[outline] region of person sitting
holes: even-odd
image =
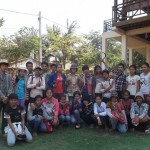
[[[64,124],[66,121],[69,127],[70,126],[71,120],[69,109],[70,107],[69,103],[66,101],[66,95],[62,95],[60,96],[59,109],[59,120],[60,124]]]
[[[130,115],[132,122],[132,123],[134,126],[135,130],[144,132],[145,130],[146,132],[146,128],[148,124],[148,111],[149,107],[148,104],[144,103],[144,97],[142,93],[140,92],[138,92],[137,94],[136,92],[135,99],[136,102],[133,103],[131,107]]]
[[[112,131],[116,130],[116,129],[121,133],[125,133],[127,130],[127,121],[124,108],[122,104],[118,101],[118,97],[117,93],[114,92],[114,94],[113,92],[110,100],[107,104],[107,113],[109,117],[110,122],[112,127]]]
[[[7,121],[8,124],[7,125],[4,130],[7,135],[7,142],[8,146],[14,146],[16,142],[16,139],[21,140],[28,141],[26,142],[31,142],[32,140],[32,136],[31,134],[25,125],[25,121],[24,117],[25,115],[25,111],[23,107],[18,105],[18,95],[13,93],[9,95],[8,100],[8,104],[5,110],[4,117]]]
[[[35,98],[34,104],[35,108],[34,109],[30,107],[29,106],[28,113],[28,118],[29,124],[31,127],[33,131],[33,136],[37,136],[37,132],[46,132],[46,127],[43,121],[43,111],[41,105],[42,107],[42,97],[39,95],[38,94]]]

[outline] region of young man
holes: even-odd
[[[70,72],[67,76],[66,83],[67,87],[67,91],[69,98],[70,101],[73,97],[73,93],[76,91],[80,91],[80,87],[82,83],[82,80],[80,76],[79,75],[78,73],[77,75],[77,65],[76,64],[72,64],[70,68]]]
[[[13,92],[12,77],[10,75],[6,73],[7,70],[9,65],[7,60],[0,60],[0,113],[2,110],[2,133],[4,133],[4,129],[6,122],[4,120],[4,110],[6,106],[8,100],[8,96]]]
[[[123,63],[119,63],[118,66],[118,70],[117,71],[115,70],[111,70],[113,69],[109,68],[107,64],[103,61],[103,62],[105,65],[109,70],[110,71],[112,71],[115,75],[115,89],[117,93],[119,98],[122,98],[123,91],[126,90],[126,86],[127,82],[126,81],[127,76],[128,75],[124,74],[125,66]]]
[[[57,69],[57,65],[55,64],[51,64],[50,68],[51,66],[51,74],[56,73]]]

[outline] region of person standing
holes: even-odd
[[[8,100],[8,96],[13,92],[13,86],[12,77],[8,74],[6,72],[8,68],[9,64],[8,65],[8,61],[3,59],[4,60],[0,60],[0,113],[2,110],[2,133],[4,133],[4,128],[6,124],[6,121],[4,119],[4,111]]]
[[[77,75],[77,65],[76,64],[72,64],[70,68],[70,72],[67,77],[66,79],[67,91],[70,102],[73,97],[73,93],[76,91],[80,91],[80,87],[82,83],[82,80],[80,76],[79,75],[78,73]]]

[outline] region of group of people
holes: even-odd
[[[17,70],[17,74],[15,78],[11,77],[7,72],[9,64],[6,60],[0,60],[0,110],[2,118],[2,132],[7,135],[7,145],[12,146],[16,144],[16,140],[24,140],[28,142],[32,142],[32,136],[36,136],[41,132],[50,133],[59,126],[70,126],[74,125],[76,129],[81,129],[81,119],[91,128],[103,128],[107,131],[118,131],[123,134],[129,130],[136,130],[150,133],[149,118],[150,120],[150,67],[148,63],[144,63],[141,67],[142,73],[139,75],[136,74],[136,66],[132,64],[129,68],[129,76],[125,72],[125,67],[123,63],[118,64],[118,69],[116,70],[109,68],[107,64],[103,62],[107,69],[102,70],[101,66],[97,65],[94,68],[93,74],[87,65],[83,65],[81,74],[78,73],[78,67],[75,63],[71,65],[69,73],[65,75],[61,64],[52,64],[50,65],[46,62],[42,62],[41,65],[33,68],[33,62],[27,62],[25,66],[21,65]]]

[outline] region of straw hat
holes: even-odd
[[[3,64],[9,65],[8,61],[5,59],[0,59],[0,65]]]

